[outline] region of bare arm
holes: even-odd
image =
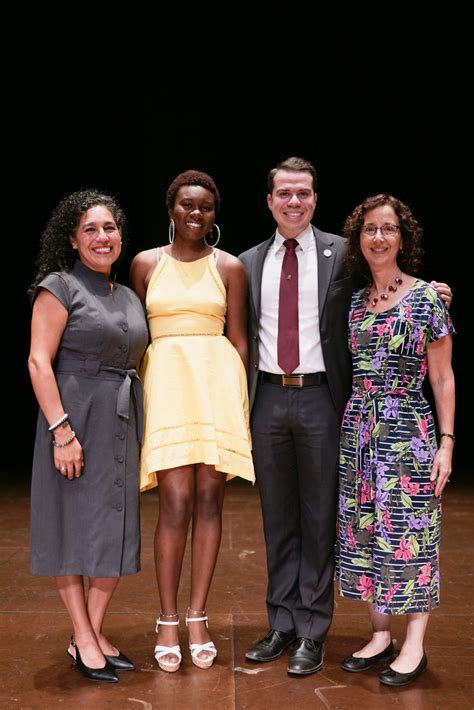
[[[449,285],[444,283],[435,281],[431,281],[430,285],[438,292],[446,307],[449,309],[451,304],[453,295],[451,289]]]
[[[244,267],[240,261],[235,257],[221,252],[221,259],[220,272],[222,271],[223,279],[226,284],[227,290],[227,308],[226,335],[238,352],[243,362],[245,369],[248,375],[248,363],[249,359],[248,352],[247,323],[247,279]]]
[[[440,433],[453,433],[454,423],[455,395],[454,376],[451,365],[452,338],[449,334],[427,345],[428,369],[429,378],[434,396]],[[439,496],[442,492],[452,470],[452,462],[453,440],[448,437],[441,437],[438,450],[434,459],[431,476],[431,480],[436,482],[435,495]]]
[[[53,294],[46,290],[41,290],[36,299],[33,308],[31,331],[31,345],[28,364],[32,385],[39,405],[49,425],[58,420],[65,412],[52,366],[63,334],[66,327],[68,316],[67,310]],[[53,447],[54,464],[59,471],[70,479],[80,476],[83,463],[82,448],[75,438],[70,444],[62,448]],[[59,443],[66,441],[72,437],[72,430],[68,420],[53,432],[54,439]]]
[[[151,249],[138,253],[132,261],[130,269],[130,283],[132,288],[143,302],[145,302],[147,288],[152,274],[157,263],[156,249]]]

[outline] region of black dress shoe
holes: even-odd
[[[324,648],[322,643],[314,640],[301,637],[297,639],[293,647],[289,660],[287,671],[289,674],[300,675],[305,675],[317,672],[323,667]]]
[[[130,671],[135,670],[135,664],[123,654],[119,651],[118,656],[108,655],[104,654],[106,659],[112,668],[119,670]]]
[[[90,668],[84,664],[81,658],[79,650],[73,638],[71,636],[71,644],[75,649],[75,658],[68,649],[67,653],[73,660],[73,665],[78,668],[84,677],[93,680],[105,682],[118,682],[118,678],[113,668],[107,660],[104,666],[100,668]]]
[[[256,662],[265,662],[274,660],[280,657],[285,649],[292,644],[295,639],[295,633],[288,633],[270,629],[264,638],[248,649],[245,655],[246,659]]]
[[[394,670],[389,666],[380,673],[379,678],[381,683],[392,686],[400,686],[408,684],[417,678],[427,667],[427,655],[424,653],[418,665],[413,672],[401,673]]]
[[[360,657],[356,657],[352,655],[348,657],[341,662],[341,668],[346,671],[355,673],[365,671],[383,660],[392,660],[395,655],[395,651],[392,640],[388,647],[381,652],[373,656],[364,658]]]

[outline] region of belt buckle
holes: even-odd
[[[282,377],[282,385],[286,387],[296,387],[300,388],[303,387],[303,383],[304,375],[288,375],[284,374]]]

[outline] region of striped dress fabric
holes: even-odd
[[[427,372],[427,344],[454,332],[452,322],[439,295],[428,283],[418,279],[399,303],[390,309],[380,313],[372,313],[366,309],[363,289],[353,295],[349,317],[349,342],[353,363],[353,390],[343,418],[340,455],[340,483],[336,572],[341,596],[372,602],[376,611],[385,614],[403,614],[428,611],[439,605],[439,559],[441,499],[434,496],[435,483],[430,481],[431,468],[437,448],[434,416],[422,392],[422,384]]]

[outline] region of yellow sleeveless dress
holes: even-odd
[[[239,354],[223,333],[226,313],[226,291],[215,264],[215,254],[190,262],[181,262],[161,251],[161,255],[149,283],[146,296],[146,307],[151,336],[151,341],[143,361],[140,374],[144,385],[145,426],[141,456],[140,489],[144,491],[157,485],[156,471],[197,463],[210,464],[227,475],[227,479],[239,476],[253,482],[255,477],[252,459],[246,373]]]

